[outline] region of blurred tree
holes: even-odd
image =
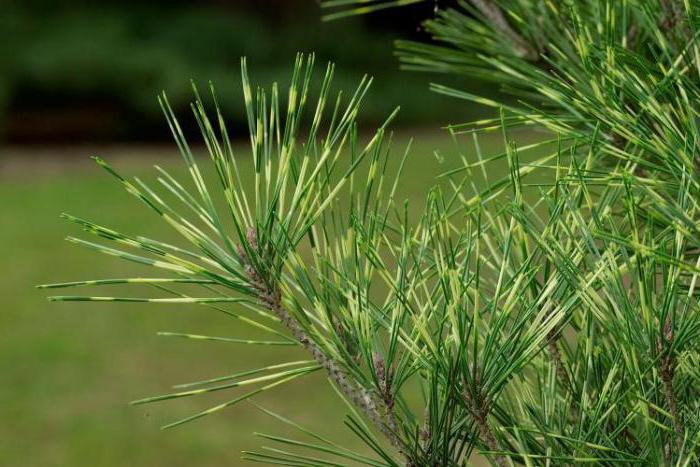
[[[73,0],[60,2],[9,0],[0,19],[0,102],[0,126],[9,140],[46,142],[51,140],[106,139],[167,139],[154,96],[161,90],[166,90],[176,111],[186,111],[190,98],[190,78],[203,86],[210,80],[216,83],[223,105],[234,115],[242,115],[238,97],[237,59],[245,54],[256,67],[256,81],[266,84],[284,74],[297,50],[315,51],[320,61],[334,60],[341,70],[335,80],[341,89],[348,89],[366,72],[375,76],[374,97],[364,110],[365,119],[377,122],[400,102],[403,94],[414,91],[415,98],[401,113],[400,124],[444,123],[442,115],[460,116],[453,101],[423,92],[429,79],[421,75],[399,75],[391,44],[394,37],[416,36],[414,14],[388,12],[382,16],[349,19],[343,23],[341,35],[336,24],[321,23],[316,2],[256,1],[144,2],[107,0],[98,3]]]

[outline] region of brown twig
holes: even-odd
[[[557,378],[562,386],[572,394],[572,402],[570,408],[570,416],[575,423],[579,418],[579,413],[576,400],[573,396],[574,392],[574,386],[564,366],[563,359],[557,343],[561,335],[560,331],[553,330],[549,334],[547,347],[550,358],[554,364]]]
[[[551,331],[548,336],[548,350],[550,357],[554,364],[557,377],[562,385],[569,389],[573,389],[571,381],[564,367],[561,353],[557,345],[558,340],[560,336],[560,333],[556,331]]]
[[[670,315],[668,315],[664,324],[663,333],[663,344],[661,339],[657,339],[657,351],[664,354],[661,358],[659,368],[660,377],[662,381],[663,394],[670,413],[673,420],[676,437],[676,450],[680,453],[682,449],[683,440],[685,431],[682,424],[673,382],[677,363],[675,356],[671,348],[673,341],[673,329]],[[670,465],[672,458],[672,444],[670,441],[665,445],[664,454],[666,462]]]
[[[625,41],[627,49],[633,49],[636,47],[639,30],[637,24],[632,24],[628,29],[626,36],[626,41]]]
[[[670,0],[662,0],[662,7],[664,14],[659,26],[667,32],[674,32],[677,26],[683,22],[683,12],[681,8],[681,2]],[[680,33],[687,37],[690,33],[686,24],[681,24]]]
[[[271,285],[262,278],[251,262],[244,248],[239,247],[238,254],[251,285],[262,305],[272,312],[290,332],[295,339],[309,352],[317,363],[322,366],[332,381],[336,384],[343,394],[351,400],[387,438],[391,444],[403,454],[408,453],[405,444],[395,431],[384,420],[370,392],[366,389],[351,382],[346,372],[314,342],[310,338],[304,330],[283,306],[279,287]],[[254,229],[248,229],[247,240],[252,251],[259,251],[256,235]]]
[[[502,450],[500,444],[496,438],[488,423],[488,417],[490,409],[490,400],[482,394],[480,370],[477,366],[474,372],[474,387],[476,390],[476,394],[472,394],[467,388],[463,392],[467,408],[474,419],[476,423],[481,441],[485,444],[489,451],[497,452]],[[507,467],[507,460],[505,456],[501,454],[494,454],[494,462],[500,467]]]
[[[666,33],[673,32],[678,24],[682,23],[683,15],[679,2],[671,0],[661,0],[662,15],[658,24],[661,29]],[[635,24],[631,24],[627,31],[626,38],[626,45],[627,49],[635,49],[638,44],[637,42],[639,37],[639,27]],[[681,31],[683,35],[687,37],[691,35],[687,25],[684,24]]]
[[[519,33],[515,31],[509,23],[500,7],[492,0],[470,0],[473,5],[477,9],[491,22],[494,27],[507,36],[514,46],[519,56],[527,60],[536,61],[539,59],[539,52],[531,46]]]
[[[354,340],[351,335],[345,327],[342,322],[339,321],[332,317],[331,318],[335,331],[340,340],[342,345],[350,357],[356,364],[360,364],[361,355]]]
[[[426,405],[424,413],[424,420],[422,425],[419,431],[419,441],[421,450],[425,453],[426,457],[430,458],[431,451],[430,442],[432,437],[430,419],[430,410],[428,405]]]
[[[398,433],[398,425],[394,414],[394,410],[395,399],[392,386],[395,370],[393,367],[387,367],[382,356],[375,352],[373,355],[374,366],[379,387],[379,395],[384,405],[386,421],[388,426],[394,433]]]

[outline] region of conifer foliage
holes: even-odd
[[[289,91],[253,89],[242,60],[243,89],[255,176],[246,180],[212,89],[213,112],[196,89],[193,107],[217,181],[206,180],[164,96],[161,103],[191,177],[191,189],[160,168],[160,189],[123,177],[101,159],[96,162],[183,238],[179,245],[116,231],[80,218],[65,216],[99,241],[69,238],[78,245],[152,267],[154,276],[51,284],[47,288],[137,284],[153,286],[160,296],[52,296],[52,300],[193,303],[214,308],[270,336],[270,340],[228,339],[244,345],[297,345],[306,350],[309,360],[270,362],[270,366],[185,385],[180,391],[136,401],[149,403],[222,391],[233,394],[230,400],[167,426],[205,417],[314,372],[322,372],[347,404],[346,425],[368,448],[356,453],[276,413],[261,409],[299,432],[298,440],[262,434],[269,447],[244,456],[263,463],[302,466],[466,466],[477,453],[495,465],[697,465],[700,436],[700,205],[700,132],[698,128],[700,59],[697,35],[699,3],[694,0],[464,0],[438,9],[422,26],[434,38],[431,43],[397,42],[397,55],[405,69],[476,77],[497,84],[502,91],[496,99],[434,83],[433,91],[494,108],[493,118],[453,124],[447,131],[453,138],[473,141],[473,148],[426,193],[424,206],[410,210],[397,195],[407,152],[389,148],[388,121],[361,144],[356,123],[370,80],[362,80],[352,97],[332,96],[333,65],[315,81],[313,56],[297,56]],[[329,0],[321,3],[331,19],[409,4],[416,0]],[[546,140],[519,149],[509,135],[518,126],[545,129]],[[481,133],[501,131],[506,150],[484,156],[478,143]],[[177,334],[186,338],[215,339],[219,337]]]

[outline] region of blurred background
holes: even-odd
[[[441,168],[436,162],[455,150],[440,126],[467,121],[481,114],[474,106],[429,93],[427,84],[437,77],[399,71],[391,49],[395,38],[424,39],[417,24],[432,13],[435,3],[328,23],[322,22],[319,7],[313,0],[183,1],[2,0],[0,11],[0,235],[1,254],[0,373],[0,466],[131,466],[248,465],[240,459],[240,450],[257,448],[263,441],[252,436],[253,431],[290,435],[283,426],[248,403],[173,430],[160,431],[159,426],[232,397],[228,394],[145,407],[129,407],[127,401],[169,391],[171,385],[269,364],[279,353],[221,343],[200,343],[155,336],[160,330],[240,337],[251,335],[245,328],[203,308],[101,304],[47,304],[45,291],[32,288],[39,283],[140,274],[137,268],[60,241],[66,235],[80,233],[57,217],[64,211],[133,233],[171,240],[172,233],[89,161],[88,155],[99,154],[126,174],[150,178],[154,162],[184,175],[155,96],[164,89],[188,133],[192,133],[195,121],[187,116],[192,93],[190,79],[203,88],[213,81],[237,142],[243,165],[247,165],[238,58],[247,55],[252,79],[260,85],[287,81],[296,51],[315,51],[319,65],[329,60],[337,62],[336,89],[351,90],[365,72],[376,77],[360,120],[367,129],[382,121],[398,104],[403,108],[395,124],[395,145],[403,149],[410,135],[416,138],[402,194],[418,201]],[[319,374],[256,399],[259,403],[352,448],[360,445],[335,414],[345,410]],[[438,81],[474,89],[482,85],[468,80],[450,81],[438,76]],[[486,139],[486,150],[499,143]]]
[[[169,139],[154,97],[160,90],[166,91],[177,113],[186,111],[192,94],[190,80],[204,87],[210,79],[216,86],[224,105],[229,108],[232,122],[242,122],[239,76],[239,58],[247,55],[253,76],[260,85],[285,79],[296,51],[315,51],[320,64],[330,61],[337,63],[336,85],[349,90],[366,72],[376,78],[371,97],[364,109],[363,118],[371,124],[380,121],[400,102],[403,108],[398,125],[434,127],[467,116],[469,112],[449,99],[425,92],[429,76],[400,72],[391,52],[393,38],[423,38],[417,25],[433,11],[432,3],[329,23],[320,21],[321,10],[313,0],[252,0],[166,1],[105,0],[97,1],[3,0],[0,22],[0,136],[5,143],[151,142]]]

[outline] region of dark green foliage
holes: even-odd
[[[423,92],[428,79],[420,75],[404,75],[398,80],[395,66],[387,67],[387,60],[392,61],[392,32],[369,27],[363,17],[347,22],[342,28],[342,39],[338,37],[335,24],[322,24],[318,18],[318,6],[311,2],[268,1],[256,7],[255,2],[136,2],[66,0],[60,4],[20,0],[4,0],[0,18],[0,131],[10,128],[8,137],[27,138],[34,142],[42,138],[41,128],[26,129],[26,115],[48,116],[59,121],[64,133],[73,132],[85,113],[93,116],[76,136],[88,140],[99,137],[130,140],[167,138],[154,97],[154,91],[166,89],[176,113],[187,113],[190,97],[190,79],[203,85],[212,80],[218,87],[221,101],[235,130],[244,129],[243,107],[238,95],[240,83],[237,67],[239,57],[245,54],[256,68],[259,82],[266,85],[286,78],[288,59],[299,50],[314,51],[320,59],[340,57],[336,86],[349,92],[363,73],[372,72],[378,79],[372,91],[376,98],[369,100],[362,115],[365,122],[379,123],[398,103],[406,91],[417,98],[403,109],[401,119],[404,124],[420,124],[454,112],[456,106],[449,100]],[[372,54],[366,54],[365,43],[372,43]],[[50,134],[61,137],[57,129]]]

